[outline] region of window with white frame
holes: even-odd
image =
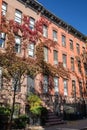
[[[7,9],[7,3],[6,2],[2,2],[2,15],[6,15]]]
[[[48,36],[48,27],[45,25],[43,25],[43,36],[47,38]]]
[[[47,63],[48,59],[48,49],[45,45],[44,50],[44,61],[46,61]]]
[[[57,96],[59,91],[58,82],[58,77],[54,77],[54,92]]]
[[[54,60],[54,64],[58,64],[58,51],[54,50],[53,53]]]
[[[66,44],[66,39],[65,35],[62,35],[62,46],[64,46],[65,48]]]
[[[64,96],[67,96],[68,94],[68,84],[66,79],[63,80],[64,90]]]
[[[35,46],[34,43],[30,43],[28,46],[28,54],[30,57],[34,57]]]
[[[48,76],[46,75],[44,75],[43,88],[43,92],[46,93],[48,92]]]
[[[5,33],[1,33],[0,36],[0,47],[4,48],[5,44],[5,40],[6,34]]]
[[[57,42],[57,31],[53,30],[53,40]]]
[[[15,36],[15,51],[18,53],[22,52],[21,51],[21,37],[19,36]]]
[[[63,67],[65,67],[66,69],[67,65],[67,57],[64,53],[62,56],[63,60]]]
[[[34,30],[35,26],[35,19],[31,17],[30,16],[29,27],[31,30]]]
[[[2,67],[0,67],[0,89],[2,89],[3,82],[2,73]]]
[[[19,23],[20,25],[22,21],[22,12],[16,9],[15,12],[15,22]]]

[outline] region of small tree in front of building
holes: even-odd
[[[28,72],[29,70],[30,72],[29,66],[32,64],[33,67],[32,61],[34,63],[32,59],[28,57],[27,59],[26,54],[26,52],[28,44],[32,42],[35,43],[38,41],[41,30],[37,26],[39,26],[37,23],[35,30],[33,31],[30,30],[28,25],[29,23],[29,18],[26,16],[24,16],[23,20],[23,24],[20,25],[12,20],[7,21],[5,17],[3,15],[2,17],[0,27],[0,32],[2,36],[3,32],[6,36],[6,45],[4,51],[0,50],[0,67],[2,68],[3,72],[2,77],[3,75],[3,88],[1,92],[1,99],[8,103],[11,97],[12,99],[11,112],[9,122],[8,130],[10,130],[12,129],[12,125],[14,110],[15,105],[16,95],[20,95],[17,97],[21,98],[22,93],[17,93],[17,89],[19,89],[20,85],[22,85],[24,79]],[[17,35],[20,34],[21,36],[22,46],[21,44],[22,51],[23,56],[21,56],[17,55],[16,51],[15,40],[15,35]],[[13,84],[10,83],[12,82]],[[8,93],[5,93],[6,92]]]

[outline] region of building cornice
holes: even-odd
[[[44,6],[37,1],[33,0],[16,0],[18,1],[24,4],[25,4],[25,6],[30,8],[34,10],[36,12],[40,12],[41,14],[42,15],[55,24],[59,27],[63,28],[65,30],[69,33],[70,33],[81,40],[85,42],[86,42],[86,36],[82,33],[70,25],[65,22],[61,19],[49,11],[45,8],[44,7]]]

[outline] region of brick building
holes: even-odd
[[[2,1],[0,1],[0,18],[1,18],[1,11]],[[1,19],[0,19],[0,20],[1,20]]]
[[[49,51],[48,46],[44,46],[44,59],[46,63],[50,63],[52,65],[56,68],[59,67],[60,75],[57,75],[52,78],[53,82],[53,86],[49,91],[48,86],[52,86],[52,85],[49,80],[49,77],[46,75],[41,76],[41,74],[39,74],[33,79],[28,76],[25,80],[25,83],[26,87],[22,87],[21,90],[23,94],[23,96],[27,94],[27,92],[32,90],[37,90],[40,94],[41,97],[45,103],[46,106],[51,108],[53,109],[53,104],[56,96],[61,97],[58,101],[59,103],[62,101],[66,101],[67,103],[71,103],[75,101],[75,100],[79,100],[87,96],[84,97],[84,91],[86,91],[86,78],[85,73],[84,66],[81,67],[81,63],[80,60],[76,61],[76,56],[78,57],[85,49],[86,51],[86,36],[73,27],[68,24],[50,12],[38,2],[33,0],[25,1],[27,0],[4,0],[2,3],[2,13],[7,16],[6,17],[9,21],[9,19],[13,19],[17,22],[21,24],[23,14],[28,15],[30,18],[30,26],[31,30],[33,28],[36,21],[43,17],[49,22],[49,26],[48,26],[44,24],[43,29],[43,36],[42,41],[50,39],[50,41],[54,41],[55,46],[51,46]],[[35,46],[32,45],[28,50],[25,56],[34,58]],[[25,108],[25,105],[23,101],[19,100],[17,100],[17,104],[21,102],[23,107],[23,112]],[[4,44],[5,44],[4,37],[0,38],[4,41],[0,46],[0,50],[4,48],[3,44]],[[41,94],[40,87],[41,87],[40,83],[42,83],[43,87],[43,91]],[[16,44],[21,44],[19,36],[18,38],[17,36],[18,40]],[[17,53],[19,53],[19,49],[17,47]],[[48,96],[46,93],[49,92]],[[50,106],[49,106],[49,102],[51,103]],[[18,54],[21,55],[22,53]]]

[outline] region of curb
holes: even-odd
[[[43,130],[45,129],[41,126],[31,126],[26,129],[28,130]]]

